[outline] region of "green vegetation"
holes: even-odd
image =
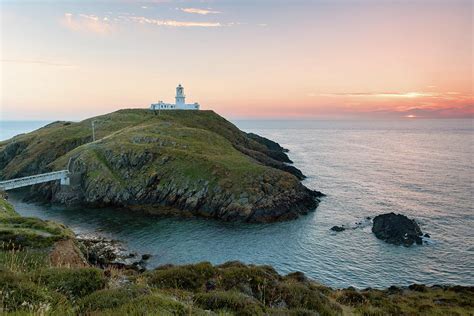
[[[50,291],[39,285],[31,281],[27,274],[18,274],[8,271],[2,271],[0,274],[0,287],[1,291],[0,306],[0,312],[10,312],[8,311],[39,313],[44,312],[52,308],[55,309],[61,309],[68,305],[66,298],[57,293]]]
[[[95,291],[103,289],[106,283],[106,281],[102,270],[91,268],[78,268],[74,269],[64,268],[50,268],[52,269],[38,270],[32,277],[36,283],[42,284],[49,289],[62,294],[73,300],[90,294]]]
[[[474,311],[474,287],[444,287],[440,286],[428,287],[423,286],[424,290],[421,291],[411,286],[408,289],[404,288],[391,288],[388,290],[377,290],[371,289],[359,291],[352,289],[348,289],[336,291],[333,295],[338,302],[344,302],[349,305],[355,314],[375,316],[386,315],[473,315]]]
[[[131,286],[125,286],[121,288],[105,289],[96,291],[78,301],[78,311],[82,313],[90,313],[95,311],[104,310],[115,308],[125,304],[138,297],[144,296],[152,292],[145,287]]]
[[[194,265],[190,265],[171,267],[163,267],[151,272],[146,273],[147,281],[151,286],[158,288],[169,288],[193,291],[202,288],[207,280],[213,276],[215,272],[214,269],[210,263],[204,262],[206,263],[199,263]]]
[[[249,157],[234,148],[233,139],[226,138],[213,131],[226,132],[231,124],[217,121],[225,126],[214,126],[208,123],[216,121],[218,116],[211,112],[194,113],[194,117],[206,119],[201,127],[192,120],[185,120],[189,116],[182,112],[157,116],[149,115],[144,115],[145,121],[135,125],[128,126],[109,135],[94,143],[89,143],[79,147],[64,156],[59,158],[50,165],[54,169],[59,169],[67,164],[69,157],[80,157],[88,167],[86,172],[92,182],[106,183],[108,185],[125,184],[129,186],[140,185],[152,175],[160,179],[160,183],[168,186],[172,185],[182,187],[186,185],[198,188],[198,181],[207,181],[211,184],[211,188],[219,185],[231,188],[236,192],[253,185],[254,177],[262,176],[266,173],[276,173],[281,172],[257,163]],[[236,129],[236,135],[243,134]],[[140,165],[140,171],[133,168]],[[230,137],[235,134],[223,133]],[[93,170],[91,175],[87,170]],[[92,151],[93,155],[88,154]]]
[[[160,206],[171,207],[185,215],[189,212],[196,215],[237,220],[268,221],[279,218],[286,219],[298,217],[300,209],[303,213],[317,205],[309,190],[303,187],[294,173],[296,169],[283,164],[282,155],[287,159],[283,152],[278,153],[252,138],[212,111],[166,111],[159,114],[144,109],[122,110],[76,123],[68,122],[55,122],[33,132],[16,136],[9,140],[0,142],[0,178],[12,178],[56,170],[65,169],[71,158],[73,171],[81,177],[79,194],[71,190],[66,197],[61,194],[57,183],[51,182],[35,188],[38,197],[65,203],[71,200],[96,206],[107,205],[123,206],[152,213],[160,213]],[[95,122],[97,141],[91,142],[91,121]],[[257,211],[259,218],[252,216],[252,211]]]
[[[200,313],[193,313],[193,307],[178,301],[170,296],[159,293],[155,293],[149,295],[138,297],[115,309],[111,309],[103,311],[103,314],[108,315],[184,315],[195,315]]]
[[[3,197],[4,196],[0,196],[0,219],[2,218],[6,218],[15,216],[19,216],[18,215],[11,204],[6,201]]]
[[[15,212],[12,205],[7,202],[3,197],[0,197],[0,249],[39,248],[44,248],[52,246],[57,241],[63,239],[71,238],[75,235],[70,230],[63,225],[50,221],[45,221],[37,218],[21,217]],[[4,256],[0,255],[0,261],[7,260]]]
[[[49,264],[48,256],[44,250],[32,249],[12,249],[7,251],[4,249],[0,251],[0,267],[4,267],[6,271],[19,272],[19,273],[36,271],[36,270],[47,267]]]
[[[106,274],[94,268],[69,269],[53,267],[36,271],[11,271],[4,267],[0,271],[0,312],[16,314],[111,315],[311,315],[471,315],[474,311],[474,289],[465,287],[440,287],[406,288],[382,290],[358,290],[352,289],[334,290],[306,279],[278,275],[265,266],[254,266],[234,262],[219,266],[212,266],[207,263],[182,266],[163,266],[156,270],[140,274],[117,270]],[[116,279],[127,280],[121,284],[116,283]]]
[[[239,315],[246,315],[250,316],[255,315],[264,315],[264,305],[254,298],[241,293],[232,291],[215,291],[207,293],[200,293],[196,295],[195,300],[196,304],[207,310],[219,311],[238,314]]]
[[[234,145],[245,146],[252,150],[267,151],[264,146],[249,138],[235,126],[211,111],[168,111],[156,116],[152,111],[135,109],[133,110],[122,110],[76,123],[68,122],[55,122],[31,133],[19,135],[10,140],[0,142],[0,152],[8,146],[18,147],[15,163],[4,161],[5,167],[0,176],[8,178],[56,169],[62,169],[66,166],[69,157],[93,150],[95,154],[88,157],[103,168],[117,173],[118,177],[124,179],[123,175],[107,162],[107,152],[120,150],[125,153],[151,151],[162,157],[176,154],[177,164],[184,163],[187,167],[190,161],[203,161],[203,165],[216,164],[217,169],[222,168],[235,175],[248,169],[259,170],[263,173],[266,169],[235,149]],[[209,177],[209,173],[198,167],[183,171],[182,176],[190,175],[200,179]],[[97,142],[91,143],[91,121],[95,122]],[[31,165],[37,166],[36,170],[32,170]],[[169,166],[175,170],[182,170]]]

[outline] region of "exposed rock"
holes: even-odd
[[[331,231],[339,232],[347,230],[349,230],[364,229],[372,224],[370,217],[366,217],[360,221],[358,221],[354,223],[347,223],[340,225],[336,225],[330,228]]]
[[[332,226],[330,230],[337,232],[341,232],[345,230],[346,229],[342,226]]]
[[[288,163],[292,163],[292,162],[286,154],[289,150],[281,146],[278,143],[266,138],[253,133],[247,133],[247,136],[252,139],[263,145],[268,148],[267,155],[277,160]]]
[[[423,235],[425,238],[430,238],[430,234],[426,233]]]
[[[293,279],[297,281],[302,283],[307,282],[310,280],[303,272],[297,271],[296,272],[288,273],[286,277],[290,279]]]
[[[141,257],[141,259],[145,261],[150,259],[152,255],[150,254],[143,254]]]
[[[113,267],[124,269],[131,269],[139,271],[146,271],[146,258],[150,258],[152,255],[145,254],[140,256],[136,253],[127,251],[119,241],[108,239],[100,236],[89,234],[83,234],[81,235],[77,235],[76,238],[85,257],[89,263],[100,268]]]
[[[414,243],[421,244],[422,242],[421,235],[422,237],[422,231],[416,221],[400,214],[397,214],[391,213],[379,215],[374,218],[372,230],[376,237],[388,243],[399,245],[410,246]]]
[[[427,291],[427,287],[423,284],[413,284],[408,287],[408,288],[413,291],[421,292],[425,292]]]

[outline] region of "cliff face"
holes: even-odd
[[[55,202],[88,204],[96,206],[106,205],[119,206],[160,214],[195,215],[220,219],[264,222],[269,221],[292,219],[317,207],[319,192],[307,189],[299,182],[304,176],[298,169],[287,164],[290,160],[283,149],[278,144],[257,135],[245,133],[212,111],[164,111],[159,114],[146,110],[121,110],[116,112],[77,123],[65,122],[56,122],[31,133],[17,136],[0,144],[0,176],[6,179],[66,168],[69,158],[73,158],[71,170],[81,178],[76,188],[61,189],[58,184],[51,183],[33,187],[33,191]],[[91,142],[91,121],[95,121],[97,141]]]

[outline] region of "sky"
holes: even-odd
[[[168,1],[164,0],[80,1],[0,1],[1,15],[0,120],[41,120],[60,119],[77,120],[125,108],[144,108],[157,101],[174,102],[175,88],[179,82],[184,86],[188,103],[199,102],[202,109],[211,109],[229,118],[374,118],[474,118],[473,76],[473,1],[457,0],[320,0],[306,1],[260,0]]]

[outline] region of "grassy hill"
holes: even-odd
[[[66,203],[74,201],[84,204],[122,206],[160,214],[196,215],[227,220],[268,221],[290,219],[316,208],[318,193],[304,187],[299,181],[304,177],[298,169],[288,164],[289,158],[281,147],[267,139],[243,132],[229,122],[212,111],[163,111],[159,114],[149,110],[136,109],[119,111],[78,122],[55,122],[30,133],[17,136],[0,144],[0,177],[7,179],[66,168],[69,158],[73,158],[72,171],[82,176],[79,190],[62,192],[56,183],[36,187],[35,191],[55,202]],[[96,127],[96,141],[92,143],[91,128],[92,120]]]

